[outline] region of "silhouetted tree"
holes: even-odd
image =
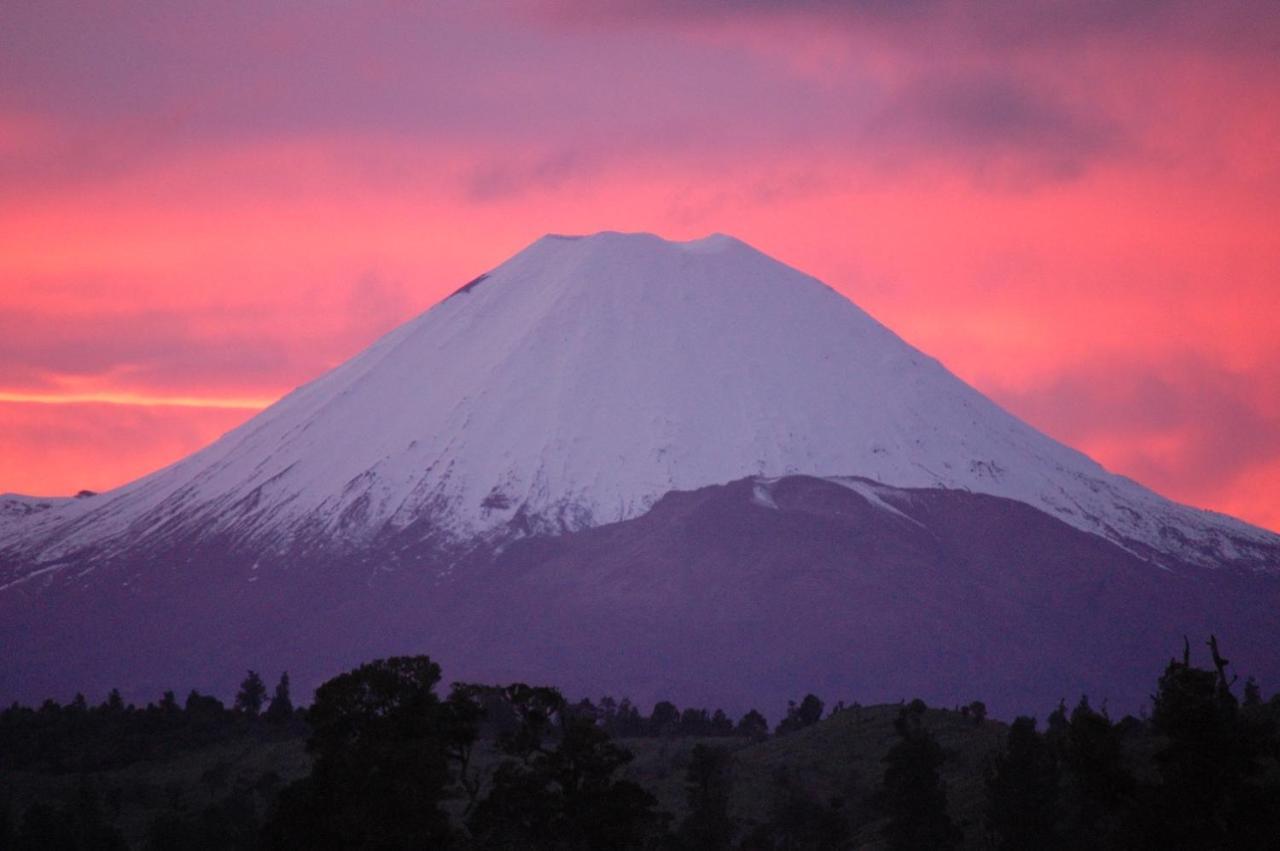
[[[599,716],[599,721],[602,727],[607,731],[611,730],[613,725],[616,720],[618,708],[618,702],[612,696],[605,696],[601,697],[597,705]]]
[[[598,724],[601,720],[602,714],[601,710],[588,698],[583,698],[576,703],[567,707],[566,711],[578,718],[584,719],[594,724]]]
[[[252,718],[256,718],[262,709],[266,696],[266,687],[259,674],[253,670],[249,670],[246,677],[241,683],[234,704],[235,709]]]
[[[1251,674],[1246,680],[1243,690],[1243,696],[1242,705],[1250,707],[1254,707],[1261,706],[1263,702],[1259,685],[1254,677]]]
[[[711,725],[707,710],[689,707],[685,709],[681,714],[677,732],[683,736],[705,736],[710,735]]]
[[[1059,774],[1054,752],[1038,732],[1034,718],[1018,717],[1011,726],[1004,749],[995,756],[985,775],[988,800],[986,823],[996,836],[998,848],[1013,851],[1032,848],[1048,851],[1059,846],[1058,822],[1060,814],[1058,796]]]
[[[440,679],[440,667],[424,656],[377,660],[326,682],[319,688],[308,715],[313,731],[307,746],[314,759],[311,775],[285,789],[265,830],[265,846],[272,848],[400,848],[444,846],[451,840],[454,832],[441,804],[454,779],[450,756],[473,742],[476,734],[474,705],[464,700],[442,701],[434,690]]]
[[[292,718],[294,709],[290,693],[290,682],[288,673],[283,671],[275,688],[273,696],[265,714],[265,719],[272,724],[282,724],[287,722]]]
[[[922,723],[922,713],[905,708],[894,723],[899,738],[883,759],[886,767],[880,799],[889,820],[884,832],[891,848],[906,851],[955,848],[963,837],[948,815],[946,791],[939,770],[945,760],[945,753]]]
[[[1274,724],[1258,711],[1262,700],[1254,683],[1247,712],[1243,712],[1231,690],[1234,679],[1227,676],[1228,661],[1221,656],[1214,636],[1208,641],[1215,670],[1199,669],[1190,663],[1189,647],[1185,649],[1182,663],[1172,659],[1161,677],[1153,700],[1152,727],[1167,742],[1154,756],[1162,781],[1154,811],[1157,816],[1149,831],[1169,845],[1180,844],[1184,847],[1259,847],[1280,830],[1280,779],[1276,778],[1278,753]]]
[[[225,707],[221,701],[214,697],[200,694],[197,690],[192,690],[188,695],[184,705],[184,711],[192,721],[206,721],[215,722],[220,719],[225,711]]]
[[[568,712],[563,697],[554,689],[515,684],[506,689],[507,697],[520,722],[518,728],[500,738],[499,746],[507,758],[495,769],[489,794],[478,803],[466,823],[477,843],[484,848],[626,849],[643,847],[658,826],[653,797],[633,782],[613,779],[616,771],[632,759],[632,754],[609,741],[608,735],[591,721]]]
[[[686,799],[689,813],[680,827],[679,837],[684,848],[713,851],[731,848],[735,829],[729,814],[730,795],[732,790],[731,756],[727,749],[699,744],[694,747],[686,773]]]
[[[182,711],[177,702],[175,693],[171,690],[166,690],[163,695],[158,705],[158,709],[167,719],[171,719]]]
[[[767,719],[755,709],[751,709],[739,720],[736,730],[737,735],[755,740],[762,740],[768,737],[769,731]]]
[[[785,735],[813,725],[821,720],[824,704],[818,697],[812,694],[806,694],[798,706],[794,701],[790,701],[786,717],[779,723],[775,733],[779,735]]]
[[[680,713],[677,707],[669,701],[659,701],[654,707],[648,722],[648,730],[651,735],[665,735],[677,732],[680,718]]]
[[[1065,817],[1064,841],[1070,844],[1098,848],[1127,847],[1133,840],[1132,830],[1136,783],[1125,762],[1119,732],[1105,713],[1094,710],[1083,696],[1068,718],[1063,705],[1050,717],[1046,739],[1054,749],[1063,775],[1062,801]]]
[[[645,720],[639,711],[628,698],[623,698],[618,705],[612,726],[606,728],[610,735],[620,738],[634,737],[643,735],[645,731]]]

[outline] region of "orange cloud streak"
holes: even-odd
[[[69,405],[98,404],[155,407],[173,407],[244,410],[256,411],[267,407],[275,399],[236,399],[204,397],[156,396],[128,393],[39,394],[0,391],[0,403],[22,403],[48,405]]]

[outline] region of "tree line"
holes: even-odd
[[[141,707],[125,703],[118,690],[112,690],[102,704],[90,705],[81,693],[64,705],[50,699],[35,708],[14,704],[0,712],[0,769],[44,771],[54,773],[79,773],[108,770],[213,744],[247,732],[287,731],[305,723],[305,713],[296,710],[291,698],[288,673],[283,673],[269,699],[261,676],[251,669],[246,676],[231,708],[216,698],[193,690],[180,702],[173,691],[166,691],[159,700]]]
[[[152,821],[146,848],[485,849],[743,849],[749,851],[847,848],[871,835],[898,849],[1266,848],[1280,835],[1280,694],[1266,701],[1252,679],[1239,687],[1214,639],[1209,640],[1211,667],[1193,665],[1190,646],[1168,664],[1156,683],[1150,715],[1116,720],[1084,698],[1049,712],[1043,727],[1031,716],[991,728],[980,702],[947,716],[977,729],[1005,731],[981,772],[982,805],[957,816],[944,777],[955,756],[934,735],[938,714],[917,700],[899,707],[881,776],[869,787],[818,795],[802,774],[781,765],[772,777],[769,806],[748,823],[734,815],[737,750],[769,735],[769,727],[755,710],[733,723],[724,714],[660,703],[645,717],[626,701],[571,702],[552,687],[457,684],[443,692],[440,667],[425,655],[373,661],[324,683],[306,713],[292,709],[286,678],[271,702],[258,675],[250,673],[233,707],[217,710],[201,695],[135,709],[111,698],[101,706],[12,708],[0,717],[4,763],[67,765],[64,750],[56,762],[36,751],[9,750],[13,730],[32,725],[106,725],[127,716],[161,738],[177,734],[199,743],[199,719],[219,718],[227,731],[291,729],[306,736],[311,772],[283,788],[241,790],[199,813],[166,814]],[[17,848],[117,848],[124,844],[89,787],[61,810],[37,803],[19,819],[0,810],[0,844]],[[695,736],[683,773],[684,807],[679,820],[662,810],[652,791],[625,774],[633,755],[618,738]],[[792,705],[772,733],[783,737],[820,724],[826,706],[813,694]],[[837,705],[830,716],[860,710]]]
[[[1227,674],[1229,664],[1212,636],[1208,643],[1212,668],[1195,667],[1188,643],[1180,659],[1171,660],[1158,681],[1149,718],[1114,721],[1083,698],[1069,712],[1064,704],[1049,715],[1043,732],[1032,717],[1020,717],[1010,726],[1005,748],[994,757],[985,775],[988,803],[984,825],[1000,849],[1132,848],[1259,849],[1274,847],[1280,832],[1280,693],[1265,703],[1256,681],[1246,680],[1239,698],[1232,689],[1237,679]]]
[[[18,769],[65,773],[102,771],[211,744],[254,730],[305,729],[309,710],[292,702],[288,672],[283,673],[271,694],[261,676],[251,669],[242,681],[232,706],[194,689],[180,702],[173,691],[166,691],[159,700],[142,706],[126,704],[115,688],[101,704],[91,705],[81,693],[64,705],[50,698],[35,708],[14,703],[0,712],[0,769]],[[682,710],[670,701],[658,701],[647,716],[627,698],[619,700],[606,696],[596,702],[583,698],[565,710],[593,722],[612,738],[681,737],[741,737],[758,741],[771,735],[767,718],[753,708],[734,721],[723,710],[688,707]],[[794,703],[774,731],[778,736],[818,722],[825,704],[811,693],[798,704]],[[496,729],[511,713],[498,689],[487,690],[474,685],[469,693],[484,704],[488,730]]]

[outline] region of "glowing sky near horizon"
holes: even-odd
[[[1274,2],[1026,2],[972,6],[941,1],[578,0],[512,2],[40,3],[9,2],[0,12],[0,491],[54,494],[113,487],[196,450],[288,390],[336,364],[545,232],[650,231],[680,239],[727,231],[830,284],[1031,424],[1169,496],[1280,530],[1280,9]]]

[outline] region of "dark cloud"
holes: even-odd
[[[1013,144],[1043,147],[1068,147],[1088,153],[1114,145],[1114,131],[1078,115],[1014,80],[987,75],[967,77],[939,77],[914,83],[898,96],[884,118],[888,126],[898,125],[921,137],[943,134],[963,144],[980,146]]]
[[[965,0],[544,0],[539,5],[545,15],[563,23],[662,26],[703,25],[766,19],[812,19],[820,24],[880,38],[890,37],[918,46],[943,40],[958,46],[1005,50],[1033,47],[1076,48],[1084,40],[1124,39],[1147,45],[1163,43],[1185,48],[1265,54],[1280,47],[1280,6],[1269,0],[1226,0],[1214,3],[1180,0],[996,0],[976,4]]]
[[[1121,116],[1112,115],[1085,86],[1056,78],[1059,66],[1079,59],[1071,54],[1081,39],[1118,35],[1176,15],[1168,4],[1026,3],[977,7],[943,0],[840,2],[833,0],[698,2],[691,0],[619,0],[585,4],[572,0],[543,7],[564,26],[594,24],[682,31],[735,26],[747,42],[785,53],[789,30],[779,29],[769,38],[772,23],[809,22],[814,32],[844,33],[854,58],[825,79],[823,86],[785,103],[759,97],[757,109],[771,111],[769,119],[791,121],[803,143],[850,145],[870,166],[890,170],[941,161],[959,165],[983,185],[1009,189],[1076,178],[1101,160],[1133,154],[1140,146]],[[1060,55],[1056,62],[1030,61],[1022,54],[1030,47],[1051,49]],[[865,68],[858,57],[865,54],[879,57]],[[822,106],[820,119],[810,113]]]
[[[916,155],[923,148],[964,160],[986,176],[991,167],[1013,159],[1021,176],[1053,179],[1074,178],[1099,159],[1115,156],[1131,144],[1118,126],[1099,115],[1083,113],[1055,101],[1050,95],[1010,78],[981,73],[953,75],[934,75],[916,80],[891,95],[862,131],[862,140],[891,152],[907,147]]]
[[[965,152],[996,146],[1010,155],[1026,144],[1031,158],[1051,171],[1070,171],[1106,151],[1107,119],[1068,112],[1056,97],[1005,63],[1007,50],[986,47],[991,38],[1017,44],[1019,31],[1054,30],[1042,22],[1070,15],[1079,32],[1120,27],[1121,14],[1107,20],[1101,5],[1019,4],[1000,14],[977,15],[943,0],[852,2],[683,2],[672,0],[531,4],[552,26],[533,26],[509,5],[398,4],[360,9],[292,4],[220,6],[215,15],[202,3],[113,4],[110,12],[60,0],[17,7],[0,36],[0,115],[31,116],[46,136],[0,159],[0,192],[11,195],[65,182],[112,179],[194,149],[219,150],[238,143],[299,138],[395,137],[415,146],[458,143],[539,152],[473,170],[465,188],[476,199],[493,199],[560,183],[605,158],[624,161],[637,150],[672,158],[692,151],[811,150],[843,142],[874,143],[869,133],[884,126],[896,143],[909,136],[917,148],[957,146]],[[905,75],[883,97],[868,97],[868,83],[855,68],[841,70],[822,82],[798,78],[758,51],[624,31],[618,23],[640,21],[677,30],[692,21],[766,20],[775,14],[812,19],[818,29],[841,28],[853,37],[865,30],[875,50],[891,50]],[[581,32],[581,21],[607,21],[614,32]],[[1079,147],[1068,163],[1059,153],[1071,143]]]
[[[556,188],[590,171],[592,167],[581,152],[566,150],[525,162],[513,157],[490,161],[474,169],[466,181],[467,194],[470,199],[482,202],[510,198],[532,190]]]

